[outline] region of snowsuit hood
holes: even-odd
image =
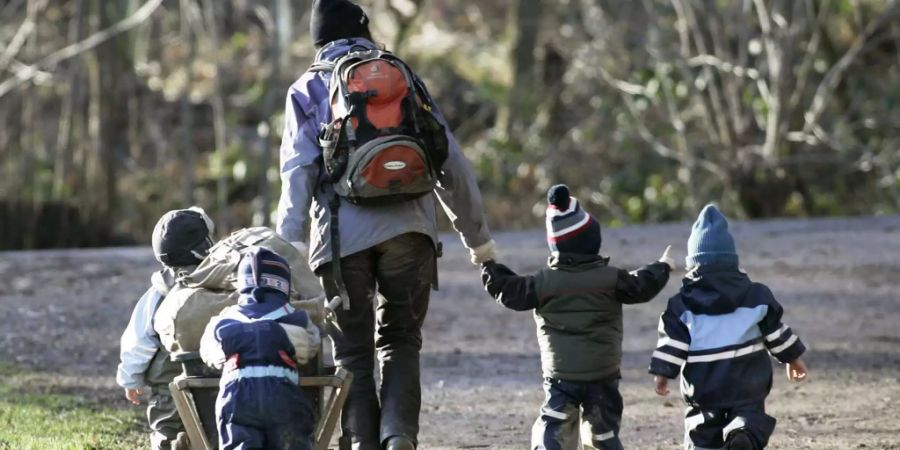
[[[728,265],[713,265],[711,266],[700,266],[684,278],[681,293],[685,306],[692,310],[696,309],[707,311],[712,314],[724,314],[733,310],[742,304],[752,285],[750,278],[744,273],[732,268]]]

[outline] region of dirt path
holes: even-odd
[[[900,383],[900,217],[894,217],[739,223],[733,225],[744,266],[751,276],[770,285],[786,310],[786,320],[811,348],[807,358],[812,374],[808,383],[788,385],[779,369],[768,408],[779,421],[770,449],[900,449]],[[425,331],[425,348],[422,356],[424,396],[421,439],[423,449],[491,448],[496,449],[527,449],[531,426],[541,402],[539,359],[531,314],[503,310],[481,291],[477,270],[468,263],[456,237],[445,236],[446,256],[440,261],[442,290],[433,296]],[[52,373],[43,389],[89,396],[104,404],[124,406],[114,382],[119,335],[156,265],[148,249],[97,250],[0,253],[0,359]],[[680,449],[682,403],[676,395],[666,399],[654,395],[645,368],[656,339],[656,322],[667,298],[680,284],[680,270],[660,297],[649,304],[626,307],[622,390],[626,405],[622,436],[626,449]],[[654,260],[668,242],[674,245],[677,259],[683,259],[689,224],[670,224],[604,230],[604,251],[616,266],[633,267]],[[517,270],[528,271],[541,267],[547,256],[542,231],[505,233],[497,236],[504,260]]]

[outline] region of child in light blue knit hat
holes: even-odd
[[[800,357],[805,351],[804,343],[782,321],[783,309],[767,286],[753,282],[739,269],[734,240],[728,230],[728,222],[715,205],[706,205],[693,225],[687,248],[688,273],[678,294],[672,297],[660,319],[657,349],[653,353],[649,372],[655,376],[656,392],[660,395],[668,395],[667,381],[681,375],[681,392],[688,407],[685,418],[685,449],[715,448],[751,450],[764,448],[775,426],[775,419],[765,413],[765,400],[771,388],[773,372],[769,354],[787,365],[788,380],[801,381],[807,377],[807,369]]]

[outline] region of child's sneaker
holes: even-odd
[[[743,430],[738,430],[730,433],[724,447],[725,450],[754,450],[757,448],[752,438],[749,433]]]

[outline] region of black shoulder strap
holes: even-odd
[[[340,201],[339,197],[335,191],[333,184],[326,182],[323,187],[328,198],[328,204],[330,216],[329,228],[330,236],[332,276],[334,282],[342,301],[344,310],[350,310],[350,299],[343,279],[341,267],[339,223],[339,217]]]

